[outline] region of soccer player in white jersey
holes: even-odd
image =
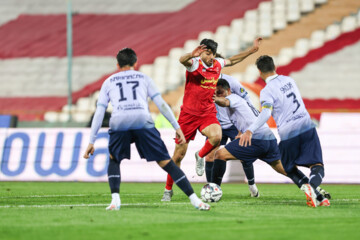
[[[282,174],[286,175],[280,160],[280,152],[278,147],[276,138],[266,123],[262,125],[254,135],[253,144],[248,147],[239,146],[239,136],[256,120],[259,113],[249,102],[235,94],[231,94],[229,83],[225,79],[220,79],[217,84],[216,95],[214,99],[215,103],[225,108],[229,118],[239,132],[235,139],[222,148],[216,151],[212,174],[212,182],[220,185],[226,169],[226,161],[238,159],[247,164],[251,164],[258,159],[259,159],[269,164],[273,169]]]
[[[264,55],[257,59],[256,64],[260,72],[260,76],[266,83],[266,85],[260,94],[260,99],[262,106],[262,111],[257,120],[250,126],[246,130],[240,139],[240,144],[245,147],[252,144],[252,140],[259,130],[272,114],[276,122],[278,130],[281,139],[279,146],[281,153],[281,160],[285,170],[290,178],[295,182],[299,188],[305,192],[307,199],[307,204],[312,207],[321,206],[330,206],[330,201],[321,194],[318,187],[321,183],[324,176],[324,171],[321,146],[314,123],[312,121],[309,114],[306,109],[299,91],[294,80],[288,76],[278,75],[275,71],[275,67],[272,57]],[[309,179],[297,168],[297,166],[302,166],[309,167],[311,171]]]
[[[211,177],[214,159],[215,153],[221,145],[226,145],[228,140],[233,141],[238,134],[238,131],[229,118],[226,108],[219,106],[215,102],[217,111],[217,118],[219,121],[222,131],[222,138],[219,145],[206,156],[205,161],[205,169],[207,182],[211,182],[212,177]],[[221,74],[219,79],[223,79],[228,82],[232,94],[236,94],[244,99],[251,105],[253,105],[247,91],[237,79],[231,76],[225,74]],[[251,197],[258,197],[260,196],[259,192],[255,183],[254,170],[253,165],[254,164],[242,161],[243,168],[248,182]]]
[[[83,157],[87,159],[95,151],[94,144],[95,140],[103,119],[105,111],[110,101],[113,106],[113,111],[111,116],[109,133],[110,137],[108,146],[110,155],[108,170],[108,179],[112,195],[112,200],[110,205],[105,209],[110,210],[119,210],[121,205],[120,196],[119,192],[121,179],[120,172],[120,163],[125,158],[130,160],[130,144],[134,142],[141,158],[145,158],[148,161],[154,161],[170,175],[178,186],[189,198],[192,205],[199,210],[209,210],[210,206],[199,199],[194,192],[187,178],[180,168],[171,159],[164,143],[160,138],[160,134],[154,126],[154,123],[150,115],[148,103],[148,97],[153,100],[161,112],[169,121],[176,130],[176,136],[180,144],[185,143],[185,137],[171,110],[162,98],[155,86],[151,78],[140,72],[134,70],[137,63],[137,57],[135,52],[129,48],[123,48],[117,55],[117,60],[120,70],[106,79],[101,88],[96,110],[91,127],[90,142]]]

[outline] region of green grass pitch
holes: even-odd
[[[0,239],[45,239],[49,240],[60,239],[68,240],[73,239],[153,239],[184,240],[201,239],[206,240],[215,239],[219,240],[226,239],[284,239],[288,240],[301,239],[339,239],[343,240],[354,239],[360,239],[360,185],[323,185],[323,187],[332,194],[331,207],[310,208],[306,204],[305,195],[293,184],[257,184],[262,197],[256,199],[250,198],[247,184],[222,184],[224,196],[220,202],[211,204],[211,208],[209,212],[198,211],[191,206],[186,196],[176,186],[172,202],[164,204],[161,200],[164,184],[156,183],[121,183],[121,194],[122,206],[120,211],[105,211],[105,207],[110,203],[111,198],[107,183],[89,183],[71,182],[59,183],[37,182],[0,182]],[[199,194],[202,184],[193,184],[194,190]]]

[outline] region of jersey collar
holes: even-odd
[[[271,80],[272,80],[276,78],[278,75],[279,74],[277,74],[267,77],[265,81],[267,85]]]

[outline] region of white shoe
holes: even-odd
[[[113,210],[117,211],[120,210],[120,206],[121,206],[120,202],[116,203],[114,202],[116,201],[112,201],[110,205],[105,209],[108,210]]]
[[[305,193],[307,200],[307,205],[311,207],[317,207],[317,202],[316,195],[313,188],[308,184],[303,184],[300,189]]]
[[[202,202],[197,206],[196,205],[196,209],[200,210],[201,211],[209,211],[210,209],[210,205]]]
[[[171,201],[171,199],[173,195],[173,191],[172,189],[170,190],[165,189],[163,196],[161,200],[162,201]]]
[[[199,155],[199,151],[195,153],[196,163],[196,172],[198,176],[202,176],[204,174],[205,168],[205,163],[204,163],[205,161],[203,157],[202,159]]]
[[[326,198],[329,200],[331,199],[331,194],[325,190],[323,189],[319,186],[315,189]]]
[[[259,191],[258,190],[256,184],[252,184],[254,185],[249,185],[250,195],[252,197],[256,197],[256,198],[260,197]]]

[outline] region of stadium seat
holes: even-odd
[[[290,63],[293,58],[294,54],[294,49],[292,48],[282,48],[280,51],[277,61],[278,66],[286,65],[286,64]]]
[[[342,21],[341,26],[342,32],[349,32],[355,30],[357,26],[357,20],[355,16],[349,16],[345,17]]]
[[[324,43],[325,39],[325,32],[321,30],[317,30],[319,31],[314,31],[311,35],[310,41],[309,45],[310,49],[313,49],[321,47]]]
[[[315,9],[314,0],[301,0],[300,3],[300,9],[301,13],[307,13],[311,12]]]
[[[299,0],[287,0],[287,21],[290,22],[294,22],[299,21],[301,16],[300,15],[300,7]]]
[[[331,24],[333,25],[329,25],[326,29],[325,34],[325,40],[332,40],[338,37],[341,33],[341,28],[339,24]]]
[[[296,57],[302,57],[306,55],[309,50],[309,40],[304,38],[300,39],[298,39],[295,44],[295,48],[294,55]]]
[[[58,122],[59,118],[59,116],[58,112],[50,111],[48,113],[47,111],[44,115],[44,120],[51,123]]]

